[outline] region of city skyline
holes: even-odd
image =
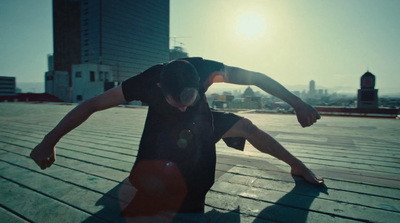
[[[364,0],[344,1],[322,1],[310,0],[288,1],[242,1],[234,0],[227,3],[222,0],[187,1],[179,0],[171,0],[170,34],[171,38],[170,48],[177,45],[183,47],[190,56],[198,56],[223,62],[223,63],[265,73],[289,88],[298,85],[306,86],[310,80],[315,80],[317,88],[332,89],[347,89],[355,94],[360,86],[360,77],[368,70],[376,76],[376,86],[380,95],[391,94],[400,95],[397,85],[400,81],[399,69],[400,45],[398,41],[400,37],[400,1],[391,0],[383,1]],[[0,76],[16,76],[18,85],[27,82],[44,82],[44,74],[47,70],[47,54],[53,54],[51,0],[32,1],[22,0],[15,1],[4,0],[0,12],[0,24],[3,31],[0,35]],[[218,84],[218,88],[233,88]]]

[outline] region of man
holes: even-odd
[[[187,58],[153,66],[140,74],[124,81],[121,85],[89,100],[83,102],[66,115],[56,127],[45,136],[43,140],[31,153],[32,159],[43,169],[50,167],[55,160],[55,145],[63,136],[86,120],[89,116],[95,112],[134,100],[139,100],[149,105],[148,113],[136,160],[130,175],[129,180],[137,190],[135,197],[122,214],[133,216],[154,215],[162,211],[183,212],[203,212],[206,194],[214,182],[216,160],[215,143],[222,138],[229,146],[240,150],[244,149],[245,140],[249,141],[253,146],[262,152],[267,153],[285,162],[291,166],[291,173],[303,177],[307,182],[318,185],[323,185],[323,180],[317,177],[299,160],[291,154],[269,135],[259,129],[249,120],[230,113],[211,111],[206,100],[205,93],[210,85],[216,82],[222,82],[245,85],[255,85],[272,95],[280,98],[292,106],[295,110],[299,123],[304,127],[312,125],[320,116],[316,110],[291,93],[276,81],[263,74],[225,65],[221,63],[200,58]]]

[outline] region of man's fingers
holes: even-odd
[[[40,159],[35,157],[31,154],[30,156],[41,169],[43,170],[49,167],[55,162],[55,158],[54,154],[49,157],[48,157],[44,159]]]
[[[315,174],[310,170],[309,169],[309,174],[305,176],[303,176],[306,181],[315,185],[322,185],[324,184],[324,180],[322,178],[315,176]]]
[[[41,160],[38,159],[35,154],[33,150],[30,155],[30,157],[41,169],[45,169],[46,167],[45,168],[45,163]]]
[[[303,128],[306,127],[310,126],[314,123],[316,122],[311,120],[312,119],[308,119],[300,123]]]
[[[310,169],[309,171],[310,175],[313,177],[313,181],[312,183],[317,185],[321,185],[325,183],[324,182],[323,178],[316,176]]]
[[[47,168],[46,161],[39,161],[37,162],[35,161],[42,170],[43,170]]]
[[[315,113],[313,114],[312,114],[307,118],[303,121],[301,123],[302,127],[307,127],[312,125],[317,122],[318,119],[320,119],[320,117],[319,113]]]
[[[291,173],[294,175],[300,176],[307,182],[316,185],[322,186],[324,183],[324,182],[323,178],[318,177],[309,169],[303,164],[301,163],[300,165],[291,169]]]
[[[31,151],[30,156],[33,161],[43,170],[51,166],[55,161],[55,150],[53,145],[50,146],[42,143],[41,143],[38,145]]]
[[[46,164],[47,168],[51,166],[55,161],[55,157],[54,154],[49,158],[48,159]]]
[[[47,161],[45,160],[40,160],[34,159],[35,163],[43,170],[47,168],[47,163],[46,165]]]
[[[318,185],[323,185],[324,184],[324,180],[323,179],[318,177],[314,177],[314,181],[313,184]]]

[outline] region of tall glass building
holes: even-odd
[[[111,66],[115,82],[120,82],[143,71],[152,65],[169,60],[169,0],[53,0],[53,21],[54,43],[54,71],[69,71],[69,84],[72,88],[72,65],[79,64],[98,64]]]

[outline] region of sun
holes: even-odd
[[[260,36],[264,33],[265,27],[264,21],[260,15],[254,13],[250,13],[242,16],[238,19],[237,28],[237,33],[247,38],[255,38]]]

